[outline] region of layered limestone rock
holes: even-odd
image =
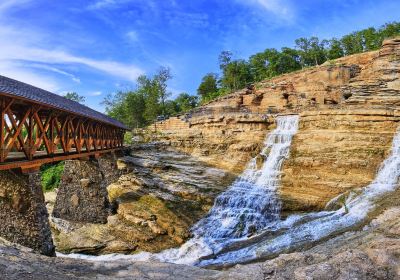
[[[190,121],[180,120],[178,122],[176,117],[159,123],[151,128],[154,131],[160,132],[158,139],[166,143],[175,150],[187,153],[205,163],[228,171],[235,174],[240,174],[243,170],[250,159],[259,153],[263,146],[263,142],[267,131],[274,128],[275,125],[273,119],[264,115],[257,115],[246,113],[226,113],[216,114],[202,115],[190,118]],[[187,127],[183,127],[183,122]]]
[[[328,201],[342,193],[366,186],[373,180],[382,161],[386,158],[391,147],[394,134],[397,130],[400,119],[400,114],[392,110],[374,110],[355,109],[351,110],[308,111],[301,113],[300,118],[299,130],[292,142],[290,158],[284,163],[282,180],[279,190],[283,204],[283,211],[297,211],[322,210]]]
[[[398,126],[400,105],[400,38],[384,41],[382,48],[378,51],[358,54],[327,62],[323,65],[287,74],[262,82],[243,90],[219,98],[187,114],[154,124],[150,129],[157,132],[158,139],[169,144],[171,148],[186,152],[197,158],[214,166],[239,174],[243,169],[247,161],[258,153],[266,135],[273,127],[275,115],[300,114],[299,133],[294,137],[290,157],[283,167],[282,185],[279,191],[285,211],[303,211],[323,209],[326,203],[339,194],[365,186],[372,180],[380,163],[389,151],[393,135]]]
[[[180,245],[190,237],[190,229],[193,224],[205,215],[212,205],[215,197],[219,193],[233,180],[234,176],[224,171],[208,166],[196,159],[187,155],[175,152],[167,151],[156,145],[138,146],[132,151],[132,155],[117,159],[117,169],[124,174],[107,187],[108,199],[116,212],[109,216],[105,224],[88,223],[68,221],[53,217],[51,219],[57,251],[93,254],[120,253],[130,254],[139,251],[155,252]],[[47,194],[50,209],[52,206],[52,196]],[[107,172],[104,177],[109,177]]]
[[[382,206],[369,223],[363,227],[346,233],[330,240],[324,241],[310,249],[292,253],[284,254],[270,260],[266,260],[251,264],[239,265],[220,271],[170,263],[146,262],[134,262],[130,260],[106,261],[93,262],[62,257],[50,258],[34,254],[29,250],[20,246],[16,246],[0,239],[0,274],[6,279],[12,280],[27,279],[122,279],[208,279],[231,280],[294,279],[298,280],[309,279],[377,279],[394,280],[400,277],[399,263],[400,249],[400,199],[398,191],[381,201]]]

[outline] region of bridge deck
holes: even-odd
[[[78,103],[23,83],[0,76],[0,170],[16,168],[28,169],[37,168],[44,163],[89,156],[97,156],[103,153],[123,149],[123,137],[127,127],[115,120]]]

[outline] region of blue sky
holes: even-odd
[[[86,105],[101,111],[105,111],[100,103],[108,93],[134,87],[136,78],[142,74],[152,74],[161,66],[170,66],[174,78],[168,84],[173,97],[184,91],[194,95],[203,75],[209,72],[218,72],[217,56],[223,50],[230,50],[239,58],[246,58],[250,55],[271,47],[293,46],[295,38],[317,36],[321,38],[339,37],[344,34],[370,26],[380,26],[386,22],[400,20],[400,1],[338,0],[157,0],[73,0],[66,1],[41,0],[0,0],[0,74],[23,81],[60,94],[70,91],[75,91],[86,97]]]

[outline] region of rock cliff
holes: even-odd
[[[378,167],[388,152],[400,118],[400,38],[384,41],[382,48],[378,51],[358,54],[327,62],[323,65],[280,76],[257,84],[246,89],[219,98],[185,115],[172,118],[152,125],[149,129],[157,132],[158,139],[170,145],[171,148],[188,153],[204,162],[236,174],[242,171],[247,161],[258,152],[266,135],[274,126],[274,117],[281,114],[300,114],[299,132],[293,139],[290,157],[284,164],[282,182],[279,191],[285,211],[306,211],[323,209],[327,202],[339,194],[367,185],[375,175]]]

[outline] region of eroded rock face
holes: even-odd
[[[259,153],[262,147],[267,132],[275,127],[273,118],[262,115],[257,115],[241,113],[217,113],[209,115],[202,115],[192,118],[186,122],[179,120],[185,124],[187,128],[182,128],[182,124],[176,124],[177,120],[172,118],[158,125],[156,130],[162,134],[159,140],[171,146],[175,150],[188,153],[199,160],[205,163],[238,175],[243,171],[248,161]]]
[[[323,209],[329,200],[352,189],[365,186],[373,179],[379,165],[390,150],[392,136],[399,125],[400,95],[400,39],[385,40],[381,50],[354,55],[327,62],[323,65],[287,74],[259,83],[252,87],[219,98],[185,115],[157,123],[148,129],[157,131],[159,140],[170,145],[174,149],[186,152],[211,165],[239,174],[245,167],[249,159],[257,155],[268,132],[273,128],[275,116],[279,114],[300,114],[299,130],[293,141],[289,160],[284,165],[280,192],[284,211],[306,211]]]
[[[198,160],[185,154],[168,151],[156,145],[145,145],[134,148],[132,155],[118,159],[117,166],[123,174],[114,182],[107,187],[109,200],[116,213],[108,217],[106,224],[82,223],[67,221],[55,218],[51,218],[55,241],[58,251],[65,252],[76,252],[92,254],[117,253],[133,253],[137,251],[157,252],[169,248],[179,246],[191,236],[189,230],[194,223],[204,216],[212,205],[215,196],[222,191],[233,180],[234,176],[221,170],[205,165]],[[47,207],[52,207],[50,202]]]
[[[283,211],[299,211],[320,210],[324,208],[328,201],[342,193],[366,186],[373,180],[381,163],[388,155],[390,151],[393,137],[397,129],[400,116],[392,110],[371,110],[356,109],[352,110],[309,111],[302,113],[298,132],[292,142],[290,158],[284,163],[282,180],[279,191],[283,204]]]
[[[399,193],[397,192],[387,197],[381,203],[382,207],[371,221],[361,229],[348,232],[330,240],[322,242],[311,249],[293,253],[283,254],[276,258],[251,264],[239,265],[220,271],[175,264],[152,262],[133,262],[128,260],[93,262],[63,258],[50,258],[34,254],[25,248],[17,247],[6,242],[0,240],[0,273],[5,279],[16,280],[27,278],[38,279],[130,279],[133,277],[139,279],[186,279],[253,280],[276,279],[294,280],[313,279],[341,279],[345,280],[356,279],[374,279],[391,280],[399,279],[400,275],[399,265],[400,261],[400,216]]]
[[[27,246],[42,254],[53,256],[55,252],[48,221],[48,213],[45,204],[41,186],[39,173],[34,173],[27,175],[17,174],[10,171],[0,171],[0,235],[10,241]]]

